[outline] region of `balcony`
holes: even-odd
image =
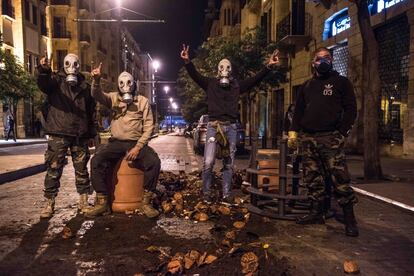
[[[2,1],[2,15],[4,15],[8,16],[12,18],[15,18],[15,12],[14,8],[11,4],[10,2],[6,1]]]
[[[298,18],[292,18],[292,14],[290,13],[278,23],[276,28],[277,30],[276,36],[276,40],[280,47],[293,48],[295,52],[306,46],[309,42],[311,38],[312,34],[312,16],[306,12],[304,17]]]
[[[91,40],[89,35],[87,34],[81,34],[80,37],[80,42],[82,43],[86,43],[90,44]]]
[[[51,0],[51,5],[65,5],[70,6],[70,2],[72,1],[69,0]]]
[[[53,38],[56,39],[70,39],[71,37],[71,33],[67,31],[54,30],[53,34]]]

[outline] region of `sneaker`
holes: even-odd
[[[234,197],[230,195],[228,196],[226,196],[222,198],[221,204],[228,206],[233,206],[238,204],[235,204],[234,199]]]

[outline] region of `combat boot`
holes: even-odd
[[[88,209],[84,212],[84,216],[87,217],[92,218],[97,216],[109,214],[110,212],[108,197],[108,196],[97,192],[95,201],[95,205],[94,207],[86,208]]]
[[[347,236],[356,237],[359,235],[359,232],[353,209],[353,203],[349,203],[343,207],[344,219],[345,229],[345,233]]]
[[[89,206],[88,199],[88,194],[86,193],[84,194],[80,194],[78,206],[78,210],[80,214],[82,214],[86,212],[87,210],[91,209],[91,206]]]
[[[323,201],[313,201],[312,200],[311,205],[310,213],[304,216],[297,219],[295,223],[303,225],[312,224],[324,224],[325,222],[324,216]]]
[[[159,211],[154,208],[151,203],[153,193],[145,190],[142,202],[142,206],[140,207],[140,211],[145,214],[148,218],[154,218],[158,216],[159,216]]]
[[[52,217],[54,213],[55,203],[55,198],[47,198],[47,202],[45,207],[42,210],[40,214],[40,218],[50,218]]]

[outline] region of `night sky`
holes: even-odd
[[[175,81],[177,78],[178,70],[182,67],[183,63],[179,55],[182,47],[182,43],[188,43],[193,50],[201,44],[203,35],[204,11],[207,6],[207,0],[123,0],[122,2],[124,7],[158,19],[163,19],[167,22],[163,24],[131,24],[127,25],[130,31],[140,45],[141,51],[150,53],[153,58],[159,59],[162,64],[158,74],[162,79]],[[144,18],[128,14],[127,18],[142,19]],[[194,52],[190,52],[191,55],[193,58]]]

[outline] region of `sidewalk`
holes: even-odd
[[[414,211],[414,159],[408,159],[385,157],[381,158],[381,162],[384,176],[385,176],[386,180],[375,182],[365,182],[363,178],[363,160],[362,156],[348,156],[348,166],[354,183],[353,186],[358,193],[375,198],[397,206],[402,207],[400,203],[410,206],[412,211]]]
[[[0,140],[0,148],[18,146],[36,144],[40,144],[47,143],[47,140],[44,138],[40,138],[22,139],[17,139],[15,143],[12,139],[10,139],[7,141],[3,138],[1,139]]]

